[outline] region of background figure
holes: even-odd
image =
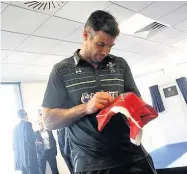
[[[40,127],[40,130],[36,132],[36,145],[37,155],[39,166],[39,168],[40,174],[45,174],[46,170],[46,162],[48,161],[49,164],[51,168],[52,173],[55,174],[59,174],[57,166],[56,156],[57,154],[56,142],[52,133],[52,131],[50,131],[46,130],[43,123],[43,119],[41,117],[38,123]]]
[[[67,133],[67,129],[65,128],[57,130],[57,133],[59,145],[60,151],[63,158],[71,173],[72,174],[73,174],[73,169],[72,162],[70,158],[70,152],[69,141]]]
[[[21,170],[22,172],[22,174],[38,174],[39,172],[38,168],[38,164],[36,152],[35,140],[35,136],[34,132],[32,128],[32,124],[29,122],[28,121],[27,114],[24,109],[20,109],[18,112],[18,116],[20,120],[20,121],[16,126],[14,129],[13,134],[13,146],[14,154],[15,170]]]

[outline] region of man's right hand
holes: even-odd
[[[97,111],[109,106],[113,101],[114,99],[110,96],[108,92],[97,92],[93,97],[88,103],[86,103],[87,110],[87,114],[91,114],[97,112]]]
[[[43,113],[45,124],[48,130],[50,130],[61,129],[70,125],[74,123],[83,117],[89,114],[91,114],[96,112],[99,110],[109,106],[113,101],[114,99],[106,92],[97,92],[93,97],[93,98],[86,103],[78,105],[69,109],[55,108],[44,108]]]

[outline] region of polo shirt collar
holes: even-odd
[[[89,63],[84,60],[83,59],[78,53],[79,53],[80,49],[78,49],[74,54],[73,56],[74,62],[76,66],[80,65],[84,65]],[[103,66],[101,65],[106,63],[103,63],[107,61],[105,60],[111,60],[115,58],[113,56],[109,54],[106,58],[105,56],[105,58],[101,63],[100,65]]]

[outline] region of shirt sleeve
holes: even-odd
[[[127,62],[125,60],[125,65],[124,80],[124,91],[127,92],[133,92],[139,97],[141,97],[141,95],[137,87],[132,74],[131,71],[131,70]]]
[[[60,71],[58,71],[56,64],[53,68],[51,73],[50,74],[46,90],[44,96],[42,107],[51,108],[69,108],[68,104],[69,104],[68,100],[69,100],[63,79],[62,72]]]

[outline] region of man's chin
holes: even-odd
[[[105,57],[99,57],[101,58],[97,58],[96,61],[97,62],[99,63],[104,60]]]

